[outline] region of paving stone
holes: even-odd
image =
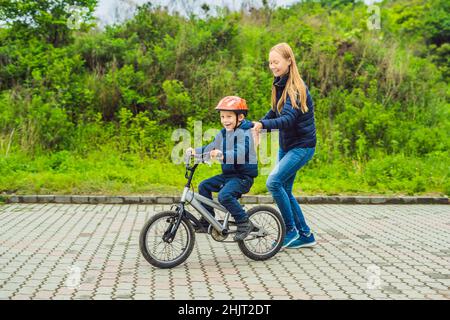
[[[83,203],[85,195],[72,198],[73,204],[64,203],[68,197],[54,196],[55,203],[40,203],[43,199],[32,195],[23,203],[10,203],[0,206],[0,220],[9,222],[2,226],[0,237],[0,299],[140,299],[309,299],[450,299],[450,275],[448,267],[450,251],[446,239],[450,239],[450,211],[448,205],[403,204],[399,205],[341,204],[316,204],[321,197],[301,197],[302,209],[319,242],[313,249],[283,250],[270,260],[259,262],[244,257],[237,246],[214,241],[207,235],[197,235],[194,250],[185,263],[173,269],[157,269],[147,263],[139,252],[139,233],[146,220],[157,212],[168,210],[176,197],[167,197],[157,203],[154,197],[108,197],[109,205],[106,198],[88,196],[88,204]],[[79,282],[71,285],[68,279],[72,267],[80,268]],[[248,200],[272,206],[270,195],[263,199],[259,196]],[[360,200],[365,203],[381,203],[383,198],[367,197]],[[424,234],[428,239],[426,247],[420,240]],[[427,200],[414,198],[404,201],[423,202]],[[333,201],[349,202],[353,201],[337,197]],[[249,202],[245,209],[249,209],[255,205]],[[114,204],[123,202],[136,204]]]

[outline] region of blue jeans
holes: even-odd
[[[239,178],[241,177],[228,177],[222,174],[220,174],[201,182],[198,188],[199,194],[212,200],[212,192],[218,192],[218,202],[229,211],[234,218],[236,222],[246,221],[248,218],[247,214],[243,209],[238,200],[243,194],[248,192],[253,184],[254,179],[251,177]],[[214,211],[212,207],[202,204],[210,213],[214,216]]]
[[[278,162],[277,164],[270,174],[266,182],[266,186],[271,193],[283,217],[287,230],[291,230],[295,227],[301,234],[310,234],[310,229],[306,223],[304,216],[300,207],[292,192],[293,185],[297,171],[305,165],[312,157],[315,151],[315,148],[295,148],[285,152],[280,147]]]

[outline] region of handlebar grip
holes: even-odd
[[[192,156],[192,152],[189,150],[190,151],[186,151],[185,156],[185,163],[187,166],[190,162],[190,160]]]

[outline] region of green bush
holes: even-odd
[[[6,2],[0,9],[0,20],[9,19],[10,24],[0,27],[0,180],[3,190],[54,190],[59,186],[68,192],[84,190],[140,190],[157,185],[165,191],[182,183],[182,168],[175,168],[169,161],[174,142],[170,138],[174,129],[191,128],[195,120],[202,120],[203,128],[220,128],[220,122],[214,107],[224,95],[239,95],[246,99],[250,109],[248,119],[258,120],[269,110],[271,89],[273,78],[268,67],[268,50],[278,42],[287,42],[293,47],[300,72],[314,99],[318,143],[316,154],[296,183],[297,192],[351,192],[448,193],[450,126],[448,78],[448,1],[432,0],[427,2],[398,0],[380,3],[382,26],[381,30],[369,30],[366,23],[370,15],[364,2],[344,1],[301,1],[289,7],[272,9],[268,5],[248,11],[234,12],[223,10],[216,16],[186,17],[149,4],[141,6],[133,18],[123,23],[108,26],[102,31],[87,21],[97,1],[62,1],[47,4],[24,0]],[[90,9],[79,31],[67,29],[68,12],[63,11],[64,4],[85,4]],[[152,174],[142,169],[147,178],[129,172],[145,164],[152,168]],[[259,177],[253,192],[265,192],[264,177]],[[35,23],[19,23],[25,14]],[[90,157],[98,151],[106,157],[95,160]],[[55,10],[53,16],[45,10]],[[118,167],[109,163],[119,161]]]

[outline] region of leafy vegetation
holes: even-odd
[[[295,193],[358,194],[450,194],[449,169],[450,125],[449,104],[450,10],[448,0],[385,1],[380,4],[381,28],[372,30],[367,23],[372,14],[364,3],[352,1],[304,1],[287,8],[262,7],[240,12],[223,11],[217,16],[187,18],[147,4],[141,7],[131,20],[99,30],[89,21],[97,1],[7,1],[0,8],[0,20],[8,23],[0,28],[0,193],[177,193],[184,182],[183,167],[170,162],[171,151],[176,142],[170,139],[175,128],[192,128],[194,121],[202,119],[204,130],[221,126],[213,107],[224,95],[239,95],[246,99],[250,108],[249,119],[260,119],[269,108],[272,76],[268,68],[267,58],[269,49],[278,42],[288,42],[294,49],[301,73],[311,91],[315,103],[318,143],[314,159],[296,176]],[[69,29],[70,12],[65,11],[66,5],[77,5],[87,8],[79,29]],[[265,176],[259,176],[251,193],[266,193]],[[196,183],[221,169],[200,167]]]

